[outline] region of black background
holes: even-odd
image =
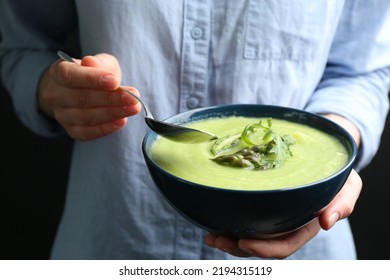
[[[36,136],[24,127],[15,116],[9,96],[0,85],[1,107],[1,163],[0,212],[0,259],[6,259],[17,260],[48,259],[50,250],[62,211],[66,189],[69,162],[71,157],[72,141],[65,136],[61,138],[49,139]],[[357,247],[358,259],[390,259],[390,230],[388,224],[390,189],[388,182],[390,149],[389,143],[390,133],[390,126],[388,123],[382,138],[382,143],[378,153],[370,166],[363,170],[361,174],[364,184],[363,191],[350,218]]]

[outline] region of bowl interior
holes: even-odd
[[[332,135],[338,139],[346,149],[349,155],[347,165],[354,161],[357,155],[357,148],[354,140],[350,134],[347,131],[337,124],[319,115],[296,109],[286,107],[269,105],[249,104],[236,104],[232,105],[224,105],[197,109],[181,113],[164,120],[170,123],[179,124],[185,124],[191,122],[198,121],[210,118],[220,118],[233,116],[237,116],[265,118],[276,118],[290,121],[314,127],[328,134]],[[150,149],[158,135],[154,131],[150,131],[144,136],[143,149],[147,157],[151,158]]]

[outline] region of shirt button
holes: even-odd
[[[187,107],[190,109],[194,109],[198,107],[200,103],[200,101],[198,97],[192,96],[193,97],[189,97],[187,101]]]
[[[190,228],[185,228],[184,230],[183,228],[182,235],[183,237],[188,240],[193,238],[195,234],[194,230]]]
[[[203,29],[199,27],[194,27],[191,31],[191,37],[196,40],[200,39],[202,37],[203,33]]]

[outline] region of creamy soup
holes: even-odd
[[[284,120],[272,119],[272,128],[278,135],[291,135],[295,141],[290,147],[292,155],[277,167],[265,170],[251,170],[219,164],[212,160],[214,156],[211,151],[214,141],[202,143],[188,144],[178,143],[162,137],[157,137],[151,152],[153,160],[162,168],[168,172],[180,178],[200,184],[220,188],[248,190],[266,190],[288,188],[303,185],[326,178],[341,169],[346,163],[348,159],[348,153],[344,147],[336,138],[321,131],[308,126]],[[258,122],[260,118],[236,117],[225,117],[205,120],[193,123],[189,126],[211,132],[219,136],[233,135],[241,132],[245,126]]]

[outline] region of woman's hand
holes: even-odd
[[[328,230],[338,221],[347,217],[351,214],[362,189],[362,180],[356,171],[352,170],[343,187],[329,205],[320,212],[317,218],[303,227],[297,230],[273,239],[242,239],[238,240],[222,236],[209,233],[205,238],[205,242],[208,246],[217,248],[233,255],[241,257],[250,257],[273,258],[282,259],[289,256],[298,250],[315,236],[321,229]],[[340,116],[336,115],[327,115],[325,116],[339,124],[349,131],[359,146],[360,144],[360,134],[357,128],[351,122]]]
[[[273,258],[282,259],[288,257],[299,249],[316,235],[321,229],[328,230],[339,220],[348,217],[352,212],[355,204],[362,188],[362,182],[358,174],[353,169],[345,184],[338,194],[326,208],[320,213],[318,217],[308,224],[297,230],[287,234],[271,239],[264,239],[260,240],[254,239],[242,239],[238,240],[209,233],[204,240],[208,246],[214,247],[236,256],[243,257],[250,257]]]
[[[50,117],[54,118],[58,123],[62,125],[67,132],[73,139],[85,141],[92,140],[108,135],[120,129],[126,124],[128,116],[134,115],[140,112],[141,107],[137,100],[119,89],[121,78],[121,72],[119,64],[115,57],[107,54],[99,54],[95,56],[86,56],[76,64],[60,60],[53,64],[42,76],[39,88],[38,99],[40,107],[43,113]],[[129,90],[139,95],[138,91],[134,88],[130,87],[125,87]]]

